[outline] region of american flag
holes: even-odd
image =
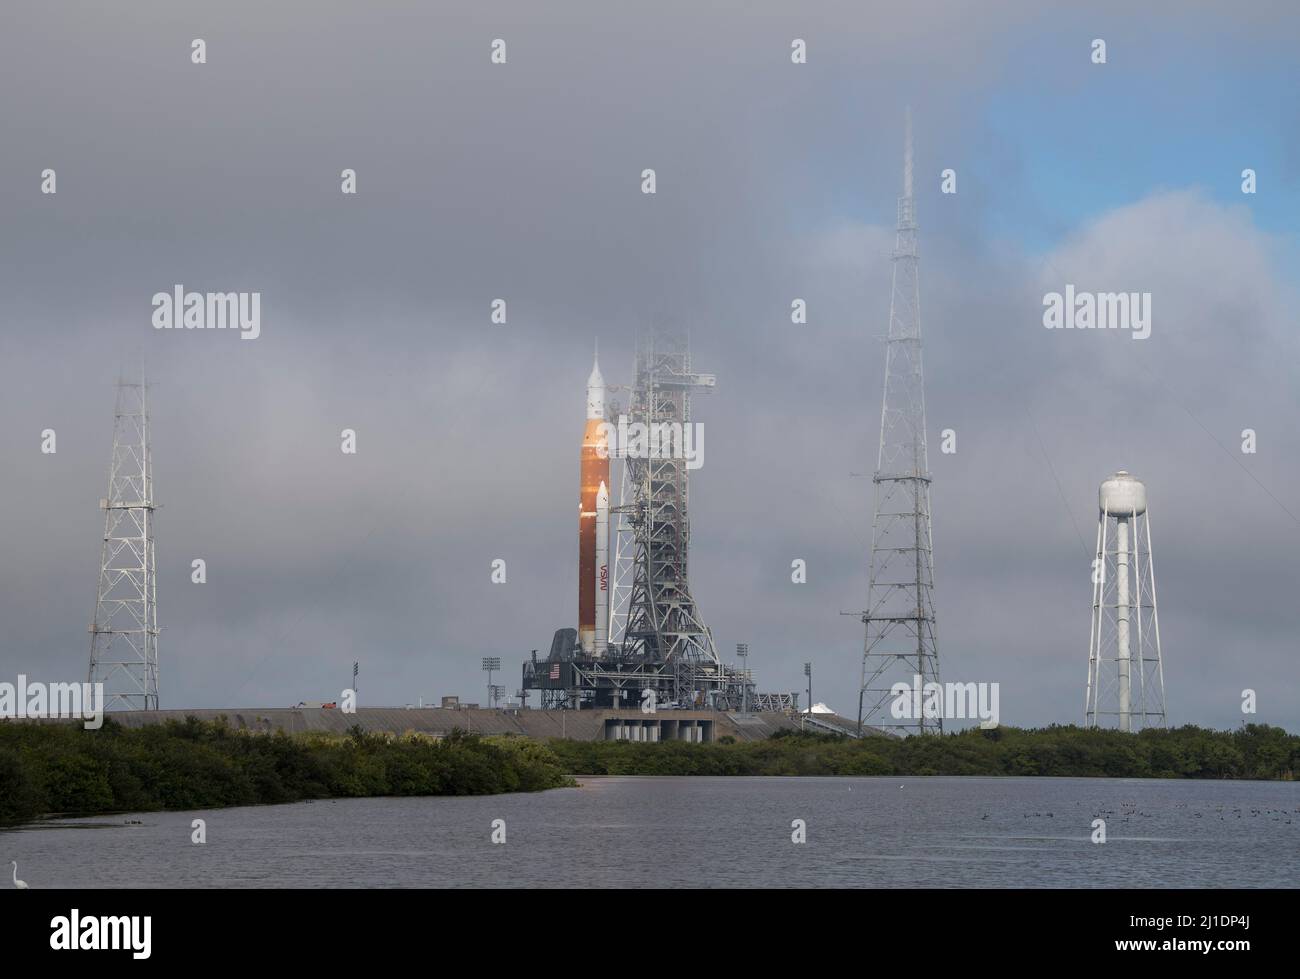
[[[359,666],[359,662],[354,662],[353,673],[354,682],[358,675]]]
[[[550,680],[560,680],[561,667],[559,663],[556,663],[552,665],[550,673]]]

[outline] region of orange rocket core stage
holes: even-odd
[[[590,417],[586,423],[581,452],[580,478],[579,537],[579,585],[578,622],[579,640],[584,650],[594,650],[596,634],[596,591],[599,586],[597,562],[597,497],[602,483],[610,485],[609,464],[606,440],[602,431],[603,419]],[[602,450],[607,454],[601,458]]]
[[[582,649],[592,655],[607,639],[609,610],[608,597],[608,499],[609,467],[607,431],[604,427],[606,387],[596,357],[587,383],[586,424],[581,452],[579,517],[578,634]]]

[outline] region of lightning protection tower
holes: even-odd
[[[90,683],[104,683],[105,709],[159,709],[155,554],[153,534],[153,502],[147,386],[143,374],[139,384],[118,381],[114,436],[107,498],[99,502],[106,515],[95,611],[92,625],[89,673]]]
[[[1093,566],[1093,594],[1088,676],[1085,701],[1085,727],[1115,727],[1123,731],[1166,724],[1163,672],[1146,489],[1142,482],[1121,469],[1100,485],[1096,559]]]
[[[890,310],[878,464],[874,477],[875,498],[868,601],[863,617],[865,636],[858,722],[859,734],[864,724],[919,733],[942,732],[942,717],[912,716],[897,718],[892,713],[894,683],[939,683],[939,671],[934,608],[930,500],[919,296],[917,233],[914,202],[911,115],[906,116],[902,197],[898,199]]]

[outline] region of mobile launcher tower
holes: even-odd
[[[710,631],[701,618],[689,585],[689,461],[681,450],[691,418],[692,393],[716,386],[715,375],[694,372],[687,337],[660,332],[643,336],[638,343],[627,414],[619,416],[618,405],[607,401],[604,380],[597,363],[588,381],[587,424],[582,453],[579,513],[579,627],[556,630],[547,658],[539,660],[536,651],[523,668],[523,688],[540,690],[543,709],[641,708],[651,697],[657,708],[741,709],[746,685],[752,685],[747,673],[720,660]],[[621,463],[620,504],[609,507],[610,460]],[[612,576],[608,544],[611,519],[617,522]]]

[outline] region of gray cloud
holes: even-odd
[[[982,110],[1028,43],[1069,43],[1068,30],[1023,5],[950,4],[935,13],[828,3],[797,10],[773,3],[708,14],[687,3],[619,13],[594,3],[569,8],[312,4],[264,6],[25,9],[0,41],[0,57],[29,87],[0,104],[1,152],[0,456],[6,460],[0,673],[74,678],[85,671],[117,364],[147,356],[154,381],[164,706],[274,705],[333,695],[360,658],[367,703],[481,690],[480,655],[515,663],[575,617],[577,453],[591,343],[599,335],[606,377],[628,381],[634,331],[664,313],[692,326],[697,365],[720,375],[718,390],[696,402],[707,431],[706,465],[692,485],[694,591],[721,646],[748,641],[764,688],[800,689],[802,661],[816,661],[815,696],[851,712],[860,662],[861,625],[837,613],[862,605],[877,431],[902,104],[916,106],[919,167],[960,159],[964,184],[954,199],[923,182],[919,202],[941,652],[946,679],[1001,681],[1005,722],[1077,721],[1081,710],[1096,483],[1125,466],[1150,483],[1171,719],[1234,725],[1242,687],[1261,690],[1261,719],[1297,727],[1296,525],[1213,440],[1234,451],[1243,426],[1259,430],[1261,453],[1239,460],[1297,514],[1294,248],[1193,188],[1161,189],[1092,217],[1043,257],[1005,240],[1006,223],[1039,235],[1049,223],[1014,186],[1025,164],[1012,142],[989,146]],[[1153,292],[1158,316],[1152,339],[1050,333],[1041,327],[1041,295],[1065,277]],[[263,337],[153,332],[148,297],[173,285],[263,292]],[[1273,19],[1234,11],[1225,64],[1296,17],[1277,5]],[[1159,18],[1125,19],[1111,6],[1106,36],[1150,40]],[[1197,7],[1182,22],[1188,32],[1219,29],[1222,17]],[[812,61],[796,70],[786,54],[791,36],[808,37]],[[58,168],[58,196],[34,193],[43,167]],[[507,38],[509,65],[488,65],[488,42]],[[957,455],[937,453],[938,429],[958,429]],[[338,194],[341,168],[358,170],[360,195]],[[208,40],[209,65],[188,64],[191,37]],[[489,325],[488,302],[508,299],[509,325]],[[809,300],[809,325],[788,323],[792,297]],[[358,456],[338,453],[341,428],[359,431]],[[658,169],[658,196],[637,192],[644,166]],[[1072,67],[1022,83],[1075,85]],[[44,427],[59,431],[57,456],[36,451]],[[209,584],[189,584],[191,558],[208,560]],[[792,558],[809,561],[808,585],[789,584]],[[509,561],[509,584],[490,584],[489,561]]]

